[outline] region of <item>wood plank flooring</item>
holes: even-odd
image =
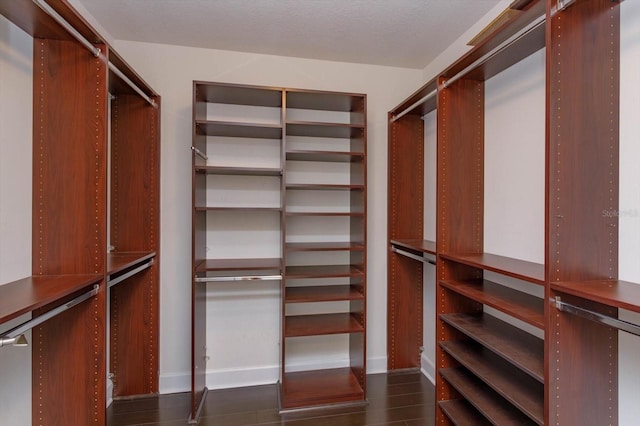
[[[434,386],[418,371],[367,375],[368,405],[307,411],[278,415],[277,385],[269,385],[209,391],[198,425],[205,426],[260,426],[276,425],[299,426],[366,426],[370,425],[383,426],[432,426],[435,421],[435,402]],[[180,393],[154,397],[116,401],[109,407],[107,426],[130,426],[135,425],[154,426],[169,426],[186,425],[189,412],[190,393]]]

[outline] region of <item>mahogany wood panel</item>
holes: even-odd
[[[105,274],[106,212],[107,67],[101,60],[92,56],[85,48],[74,42],[49,40],[34,40],[33,177],[33,218],[32,275],[73,274]],[[92,299],[48,321],[33,331],[33,392],[32,417],[37,424],[104,424],[106,366],[105,361],[105,332],[106,304],[104,282],[99,294]]]
[[[57,301],[61,301],[76,292],[93,284],[98,284],[102,279],[102,275],[65,275],[61,276],[33,276],[11,282],[0,286],[0,324],[9,321],[22,315],[51,304],[55,307]]]
[[[363,291],[363,287],[359,285],[330,285],[326,286],[315,286],[293,287],[287,287],[285,290],[285,301],[288,303],[302,303],[311,302],[330,301],[353,300],[361,300],[364,298]]]
[[[423,238],[424,161],[424,123],[420,116],[409,114],[395,121],[390,120],[393,115],[389,112],[388,174],[388,240]],[[422,297],[423,267],[421,263],[389,251],[387,256],[388,266],[387,303],[387,365],[389,370],[420,367],[420,349],[422,345],[423,315]]]
[[[564,282],[556,283],[551,283],[551,289],[558,293],[564,293],[578,296],[584,299],[594,301],[599,303],[617,308],[621,308],[636,312],[640,312],[640,286],[636,283],[616,280],[614,281],[605,280],[605,281]]]
[[[313,278],[351,277],[364,276],[364,271],[360,265],[312,265],[308,266],[287,266],[285,272],[286,276],[290,279]]]
[[[441,314],[440,318],[466,335],[471,338],[542,383],[544,379],[544,344],[543,340],[488,314],[475,315],[461,314]]]
[[[544,388],[541,383],[525,375],[485,349],[470,343],[470,341],[449,341],[440,342],[440,346],[457,360],[477,377],[535,422],[540,425],[544,425]]]
[[[442,401],[441,404],[445,404],[445,412],[458,424],[478,425],[483,424],[506,425],[535,425],[536,423],[514,407],[507,403],[500,395],[488,388],[485,384],[463,368],[448,368],[439,370],[439,374],[461,393],[470,403],[464,404],[459,402],[453,407],[447,405],[448,401]],[[462,416],[461,422],[456,422],[457,416]],[[472,405],[476,409],[473,409],[468,405]]]
[[[350,368],[331,369],[285,373],[285,379],[281,387],[281,400],[282,408],[292,408],[304,406],[323,405],[343,402],[364,401],[364,391],[357,379]]]
[[[363,332],[364,328],[357,315],[352,313],[340,313],[338,314],[322,314],[306,315],[288,316],[284,318],[285,326],[285,337],[315,336],[322,335]]]
[[[451,260],[475,267],[495,272],[533,283],[538,284],[544,284],[544,265],[518,259],[486,253],[481,253],[477,254],[441,254],[442,258]]]
[[[477,411],[467,400],[456,399],[454,400],[439,401],[437,405],[455,425],[462,426],[488,426],[492,424]]]

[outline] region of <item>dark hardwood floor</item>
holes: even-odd
[[[420,426],[434,425],[434,386],[418,371],[367,375],[368,405],[305,411],[278,415],[277,385],[269,385],[209,391],[198,425],[219,426],[281,425],[294,426],[363,426],[367,425]],[[162,426],[186,425],[189,412],[190,393],[179,393],[155,397],[116,401],[109,407],[107,426],[151,425]]]

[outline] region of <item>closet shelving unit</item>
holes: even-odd
[[[437,109],[437,81],[433,79],[424,85],[395,108],[389,112],[388,131],[388,245],[387,330],[388,370],[395,370],[421,367],[420,355],[423,342],[423,262],[435,263],[436,242],[423,239],[424,215],[424,125],[423,116]]]
[[[619,2],[606,0],[531,0],[514,2],[508,18],[463,57],[437,76],[438,170],[436,267],[438,276],[436,308],[437,333],[436,424],[617,424],[617,329],[639,334],[640,327],[617,319],[618,308],[640,313],[640,286],[617,279],[617,217],[602,213],[618,211]],[[543,265],[483,252],[484,81],[546,46],[546,144],[545,261]],[[391,148],[422,136],[417,119],[423,112],[404,112],[408,108],[433,108],[423,98],[431,82],[390,113],[390,213],[401,196],[394,194],[393,159],[403,157]],[[484,279],[485,271],[517,279],[533,289],[543,287],[543,299]],[[421,243],[417,232],[410,243],[390,233],[391,248],[407,249],[415,257],[422,257]],[[398,283],[399,257],[390,254],[390,288]],[[543,339],[528,332],[509,316],[538,330]],[[484,311],[489,307],[502,313],[504,320]],[[420,142],[414,142],[410,155],[419,153]],[[420,180],[407,175],[406,179],[420,187]],[[414,115],[414,127],[409,127]]]
[[[280,401],[283,410],[343,402],[364,401],[366,262],[366,123],[365,96],[344,93],[263,87],[196,81],[194,85],[193,194],[194,209],[193,218],[193,392],[191,420],[195,422],[207,392],[205,381],[206,307],[205,303],[206,281],[282,280],[282,340]],[[235,244],[233,241],[207,239],[207,232],[224,220],[213,215],[229,210],[239,214],[280,215],[274,230],[279,235],[273,244],[277,257],[216,257],[210,252],[219,253],[221,246]],[[284,349],[292,339],[334,334],[349,334],[350,362],[347,368],[315,371],[290,371],[289,359],[296,354]],[[236,176],[280,179],[277,203],[262,205],[241,201],[232,206],[222,197],[206,195],[219,176]],[[251,151],[238,149],[246,139],[268,142],[278,139],[278,145],[268,165],[255,161]],[[346,303],[349,307],[343,312],[333,311],[305,313],[305,306],[330,303]],[[216,148],[214,143],[233,138],[233,146]],[[231,186],[219,180],[224,190],[233,191]],[[327,232],[326,223],[339,224]],[[228,113],[215,113],[211,111],[226,108]],[[241,225],[237,233],[249,232]],[[286,314],[291,309],[298,310],[298,314]],[[322,168],[332,169],[327,174]]]
[[[283,331],[280,397],[281,410],[286,410],[339,403],[363,403],[366,399],[366,289],[366,95],[287,89],[286,94],[286,130],[285,229],[284,236],[285,258],[283,288]],[[295,371],[290,366],[296,355],[293,339],[348,334],[348,366],[341,368]],[[341,304],[339,308],[330,308],[331,302]],[[300,168],[313,171],[308,177]],[[332,181],[331,174],[340,175]]]
[[[33,327],[33,375],[32,424],[106,424],[106,372],[112,373],[115,397],[157,393],[158,369],[159,120],[159,97],[66,1],[0,1],[0,13],[34,38],[33,177],[33,223],[32,276],[0,286],[1,322],[31,312],[33,319],[22,326]],[[107,324],[110,324],[110,364],[106,353]],[[109,121],[111,129],[111,150],[107,131]],[[111,300],[111,312],[107,315],[107,297]],[[113,98],[109,115],[108,108],[110,94]],[[106,192],[110,173],[111,192]],[[107,215],[108,197],[111,211]],[[109,254],[107,245],[115,247]]]

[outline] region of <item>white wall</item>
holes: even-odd
[[[366,93],[368,105],[368,334],[367,354],[369,371],[382,371],[386,369],[386,228],[387,112],[421,84],[421,70],[414,70],[252,54],[133,42],[117,41],[116,50],[162,95],[161,196],[161,331],[160,336],[161,392],[187,390],[190,365],[190,288],[191,152],[191,112],[193,80]],[[209,292],[208,307],[208,344],[210,358],[207,384],[212,387],[276,381],[278,375],[279,349],[279,292],[277,283],[257,286],[253,285],[244,291],[225,285]],[[321,363],[325,360],[321,354],[314,362]]]
[[[31,203],[32,159],[32,38],[0,16],[0,285],[31,275]],[[2,416],[2,423],[9,426],[31,424],[31,347],[0,347],[0,412]],[[8,323],[0,325],[0,333],[28,319],[27,314]]]

